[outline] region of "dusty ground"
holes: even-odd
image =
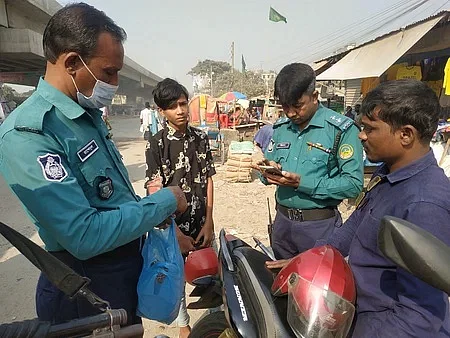
[[[268,212],[266,199],[269,198],[272,209],[272,214],[274,218],[274,187],[266,187],[256,180],[250,183],[230,183],[225,181],[224,166],[217,165],[217,174],[214,178],[215,190],[215,198],[214,217],[216,232],[223,228],[228,232],[238,236],[253,245],[251,236],[255,236],[267,243],[267,232]],[[2,323],[35,317],[34,293],[38,272],[31,264],[2,238],[0,238],[0,322]],[[137,193],[142,196],[144,192],[143,187],[143,179],[145,171],[144,153],[145,145],[138,131],[139,118],[113,117],[112,121],[114,137],[124,160]],[[19,203],[0,177],[0,221],[7,223],[36,242],[41,244],[34,227],[26,216]],[[146,337],[153,337],[158,334],[164,333],[170,337],[178,337],[178,332],[177,328],[145,320]],[[189,311],[192,324],[204,313],[199,310]],[[350,212],[347,207],[344,203],[341,207],[345,219]]]

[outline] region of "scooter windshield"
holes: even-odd
[[[354,305],[333,292],[317,286],[306,280],[293,272],[289,278],[288,301],[288,321],[290,326],[297,337],[306,338],[342,338],[346,337],[351,326],[355,311]]]

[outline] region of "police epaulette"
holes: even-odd
[[[37,133],[41,133],[43,130],[43,123],[46,113],[52,109],[53,105],[41,96],[36,92],[32,94],[32,96],[19,106],[14,126],[14,129],[22,131]]]
[[[337,127],[342,131],[344,131],[348,129],[350,127],[355,124],[353,120],[345,116],[339,116],[333,115],[329,117],[328,116],[327,121]]]
[[[285,117],[280,117],[282,118],[277,119],[273,125],[274,129],[275,128],[281,125],[289,122],[290,121],[289,118]]]

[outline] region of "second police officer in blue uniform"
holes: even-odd
[[[320,104],[315,86],[315,74],[311,67],[305,64],[295,63],[284,67],[277,76],[275,83],[275,94],[282,106],[287,118],[281,118],[274,125],[274,134],[265,153],[266,158],[262,164],[275,166],[282,170],[282,176],[263,170],[262,181],[267,184],[276,184],[276,216],[273,226],[272,245],[276,259],[287,259],[313,247],[321,240],[325,242],[335,227],[342,226],[342,220],[337,206],[344,199],[357,197],[363,186],[363,162],[361,142],[358,138],[359,129],[352,120],[329,109]]]

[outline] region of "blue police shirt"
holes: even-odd
[[[108,131],[101,117],[101,110],[84,108],[45,81],[41,79],[35,93],[14,111],[0,127],[0,173],[20,200],[38,229],[39,234],[49,251],[57,251],[66,250],[79,259],[87,259],[126,244],[138,238],[175,212],[177,204],[175,196],[170,190],[165,189],[142,199],[135,194],[126,169],[114,144],[108,137]]]
[[[377,169],[373,176],[379,176],[384,179],[366,194],[366,199],[341,228],[337,228],[328,242],[337,248],[345,255],[349,254],[349,260],[357,285],[357,314],[353,337],[449,337],[449,308],[448,295],[430,286],[394,264],[382,255],[377,245],[377,238],[381,218],[386,215],[393,216],[407,220],[428,231],[450,246],[450,181],[439,167],[431,150],[424,157],[396,171],[389,174],[385,165]]]

